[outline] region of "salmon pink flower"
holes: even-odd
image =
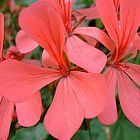
[[[16,109],[16,114],[18,119],[18,123],[23,126],[27,126],[26,127],[35,125],[39,120],[42,113],[42,105],[40,93],[39,91],[27,99],[22,102],[12,102],[6,99],[5,97],[1,96],[0,97],[0,140],[6,140],[8,137],[10,126],[14,112],[14,106]],[[3,14],[0,14],[0,52],[0,60],[1,60],[0,64],[1,66],[3,60],[11,58],[14,59],[23,60],[24,55],[19,53],[18,49],[15,47],[11,47],[8,51],[6,57],[3,57],[2,53],[3,49],[4,28],[4,18]],[[20,42],[24,41],[23,43],[25,43],[25,41],[20,39]],[[1,89],[1,85],[0,88],[0,93],[2,92]],[[31,63],[30,61],[27,63]],[[18,34],[17,38],[19,36]],[[28,38],[27,36],[26,38]],[[22,45],[21,46],[22,48]]]
[[[50,10],[51,9],[55,9],[56,12],[59,13],[62,19],[65,28],[63,29],[65,33],[65,40],[66,40],[65,44],[66,44],[64,49],[70,61],[76,65],[88,71],[89,72],[95,71],[97,72],[101,72],[106,63],[106,57],[103,52],[88,44],[87,42],[83,41],[86,35],[87,36],[92,36],[92,38],[98,36],[103,35],[100,37],[96,39],[100,40],[104,45],[110,47],[112,42],[110,42],[110,40],[107,35],[96,28],[82,27],[76,27],[79,25],[75,23],[74,24],[71,18],[72,11],[71,13],[71,1],[69,0],[65,1],[65,0],[58,1],[50,0],[52,1],[45,0],[41,0],[37,2],[36,2],[28,7],[28,8],[23,10],[20,15],[19,20],[20,25],[22,29],[27,34],[32,38],[35,38],[34,35],[37,31],[36,30],[37,26],[38,28],[42,27],[41,29],[44,34],[47,27],[48,29],[50,25],[46,26],[46,20],[53,20],[52,18],[48,19],[46,12],[47,10],[47,4]],[[98,67],[94,67],[95,63],[98,63]],[[79,59],[83,59],[82,63],[80,63]],[[77,56],[81,58],[77,59]],[[46,19],[43,17],[47,17]],[[93,53],[88,53],[91,52]]]
[[[108,101],[104,110],[100,115],[99,118],[100,121],[105,124],[110,124],[114,123],[117,119],[117,111],[115,98],[116,94],[116,90],[118,87],[118,94],[121,106],[124,113],[131,122],[137,126],[140,127],[140,100],[139,102],[140,96],[140,91],[137,85],[140,85],[140,66],[133,64],[127,62],[127,60],[131,58],[137,49],[134,47],[133,42],[138,30],[139,24],[140,14],[139,16],[140,10],[140,5],[139,0],[120,0],[120,18],[119,20],[113,3],[113,0],[97,0],[96,2],[98,11],[101,18],[103,22],[110,37],[110,40],[114,42],[115,46],[115,48],[113,52],[108,59],[108,67],[104,74],[104,77],[105,75],[108,86],[108,94],[107,101]]]
[[[1,94],[8,99],[14,101],[18,101],[25,100],[43,87],[56,80],[58,84],[54,98],[50,107],[45,117],[44,123],[47,130],[51,135],[59,139],[67,140],[70,139],[79,128],[84,118],[92,118],[100,114],[103,109],[105,105],[106,91],[105,81],[103,76],[98,73],[88,73],[84,70],[80,71],[70,63],[64,53],[65,35],[64,25],[60,16],[53,7],[51,9],[49,4],[42,2],[39,2],[39,9],[38,9],[36,4],[33,4],[28,10],[28,8],[24,10],[24,14],[27,13],[23,18],[28,15],[28,23],[26,18],[25,22],[27,25],[26,32],[37,42],[44,48],[47,53],[43,55],[43,59],[50,62],[43,64],[49,64],[47,67],[43,68],[20,62],[15,60],[9,59],[3,62],[0,66],[0,76],[3,80],[0,80],[1,90]],[[41,15],[42,19],[38,19]],[[77,57],[82,64],[81,60]],[[97,63],[93,66],[96,67]],[[40,8],[40,3],[42,4]]]

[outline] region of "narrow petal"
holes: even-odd
[[[77,27],[75,31],[74,29],[74,32],[75,34],[86,35],[96,39],[97,40],[102,43],[105,47],[109,49],[111,54],[113,54],[114,50],[115,50],[115,46],[113,42],[108,36],[106,33],[99,29],[95,27],[79,27],[78,29]]]
[[[0,62],[2,59],[3,46],[4,34],[4,18],[3,14],[0,13]]]
[[[139,127],[140,127],[140,91],[136,86],[130,79],[128,76],[123,73],[118,73],[118,90],[120,102],[122,109],[127,118],[135,125]]]
[[[77,37],[76,36],[72,36],[67,39],[66,50],[65,48],[66,52],[66,53],[71,62],[72,62],[77,65],[83,68],[89,72],[94,72],[96,73],[101,72],[104,67],[106,63],[107,59],[105,54],[99,50],[89,45]]]
[[[104,77],[100,74],[94,74],[82,72],[74,71],[72,71],[69,77],[69,80],[72,88],[75,94],[75,95],[82,105],[84,109],[85,113],[85,118],[91,118],[95,117],[100,114],[103,110],[105,106],[106,100],[107,91],[106,90],[106,85]]]
[[[16,46],[19,51],[19,52],[23,53],[27,53],[33,51],[38,45],[35,41],[30,38],[27,34],[25,34],[23,30],[20,30],[17,35],[16,38]]]
[[[98,118],[99,118],[100,122],[101,122],[106,125],[109,125],[115,123],[118,117],[117,114],[116,99],[116,88],[117,78],[117,74],[115,69],[110,67],[111,68],[108,68],[104,74],[106,81],[108,91],[107,96],[107,100],[106,105],[104,109],[101,113]]]
[[[38,1],[34,3],[27,8],[24,9],[21,13],[19,18],[19,22],[21,27],[25,33],[26,33],[32,38],[40,45],[45,49],[46,49],[49,54],[59,63],[61,63],[61,59],[64,45],[65,39],[65,30],[63,22],[61,16],[57,13],[55,9],[49,5],[49,3],[41,1]],[[53,15],[53,19],[52,17]]]
[[[48,69],[46,68],[42,68],[28,64],[23,63],[15,60],[8,59],[0,64],[0,78],[1,76],[0,84],[0,88],[2,96],[3,96],[9,100],[16,102],[23,101],[46,85],[56,80],[61,77],[61,76],[57,70]]]
[[[118,45],[119,37],[118,39],[119,31],[119,26],[117,16],[115,7],[114,2],[113,0],[96,0],[96,4],[99,15],[103,22],[105,26],[108,33],[115,43]]]
[[[35,125],[39,120],[41,116],[43,110],[41,98],[40,92],[38,92],[36,93],[23,102],[17,103],[15,104],[16,108],[17,117],[18,119],[18,123],[23,126],[27,127]]]
[[[129,63],[125,63],[127,64],[123,64],[129,67],[126,69],[126,72],[132,79],[133,80],[140,86],[140,65],[133,64]]]
[[[63,140],[69,140],[79,128],[82,123],[84,116],[84,112],[81,105],[78,101],[75,95],[75,94],[69,85],[67,78],[62,78],[64,79],[61,79],[57,87],[57,89],[52,103],[45,117],[44,123],[47,130],[51,135],[58,139]]]
[[[120,20],[121,34],[120,36],[121,42],[120,41],[121,45],[120,54],[124,48],[128,47],[133,40],[136,34],[140,24],[140,14],[139,16],[140,10],[140,6],[139,2],[140,2],[139,0],[120,0]]]
[[[7,140],[9,134],[11,122],[12,120],[14,108],[14,104],[11,102],[10,102],[4,98],[3,98],[0,104],[0,140]]]

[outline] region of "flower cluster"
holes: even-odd
[[[84,119],[84,118],[89,119],[96,117],[104,124],[107,125],[113,124],[118,119],[116,103],[116,96],[118,96],[122,110],[128,119],[135,125],[140,127],[140,92],[139,88],[140,84],[140,66],[135,64],[129,63],[129,60],[137,55],[137,51],[140,50],[140,38],[138,33],[138,29],[140,24],[140,0],[96,0],[96,5],[92,5],[90,8],[77,10],[72,11],[72,4],[75,2],[71,0],[39,0],[21,11],[19,18],[19,24],[21,28],[16,37],[15,42],[16,46],[11,46],[3,54],[4,26],[4,15],[0,13],[0,140],[6,140],[8,136],[11,122],[15,111],[19,124],[22,126],[29,127],[34,125],[39,121],[43,111],[42,101],[40,91],[44,87],[54,82],[56,89],[53,100],[44,118],[44,124],[46,131],[54,137],[61,140],[69,140],[80,127]],[[100,18],[104,25],[104,29],[102,30],[96,27],[89,27],[84,24],[85,19],[94,19],[96,18]],[[40,46],[43,50],[42,55],[42,61],[27,59],[27,57],[35,48]],[[104,47],[107,52],[101,51],[99,47]]]

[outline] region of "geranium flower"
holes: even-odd
[[[86,41],[86,37],[85,36],[91,37],[93,38],[94,37],[101,41],[104,45],[108,46],[109,48],[112,47],[110,40],[107,35],[98,29],[93,27],[76,27],[79,26],[75,23],[74,25],[72,18],[71,20],[71,2],[70,0],[66,1],[62,0],[60,2],[52,0],[52,1],[45,0],[41,0],[37,2],[36,2],[28,7],[28,8],[22,11],[19,18],[19,22],[22,29],[25,32],[32,38],[34,38],[34,34],[37,32],[36,29],[38,27],[42,27],[40,30],[44,33],[47,27],[48,29],[50,25],[46,25],[47,20],[54,20],[52,18],[48,19],[46,12],[47,10],[47,4],[50,10],[51,9],[55,9],[56,12],[59,13],[62,19],[65,29],[63,29],[65,33],[65,40],[66,40],[65,44],[66,44],[64,49],[70,61],[75,64],[81,67],[89,72],[96,71],[96,72],[100,72],[105,65],[106,59],[106,55],[105,57],[104,53],[97,49],[93,46],[89,45]],[[96,62],[97,64],[98,62],[98,67],[94,67]],[[80,63],[79,59],[83,59],[82,63]],[[77,59],[77,57],[78,56],[81,58]],[[47,18],[45,20],[44,16],[45,17]],[[93,52],[91,53],[88,52]]]
[[[128,63],[127,60],[133,57],[133,55],[137,49],[133,43],[134,39],[137,34],[137,31],[139,26],[139,22],[140,14],[139,16],[140,8],[140,4],[138,0],[120,0],[120,16],[119,20],[113,3],[113,0],[97,0],[96,2],[98,11],[101,18],[103,22],[110,37],[110,40],[114,42],[115,46],[114,52],[107,56],[109,57],[108,58],[107,69],[104,74],[104,77],[105,75],[108,86],[108,92],[107,103],[105,108],[103,112],[100,114],[99,119],[102,123],[106,124],[110,124],[114,123],[117,119],[117,111],[115,98],[116,94],[116,89],[118,89],[118,94],[121,106],[124,113],[129,120],[134,124],[140,128],[140,91],[138,87],[139,84],[140,86],[140,66],[139,66],[135,64]]]
[[[25,19],[25,16],[29,15],[28,19],[29,23],[25,20],[26,24],[29,28],[26,28],[26,32],[37,42],[44,48],[49,55],[49,57],[42,57],[51,64],[51,60],[53,60],[54,64],[46,67],[48,68],[43,68],[27,64],[14,60],[9,59],[3,62],[0,66],[0,76],[2,79],[0,82],[2,95],[8,99],[14,101],[18,101],[25,100],[43,87],[56,80],[58,84],[54,98],[50,107],[45,117],[44,123],[47,130],[50,134],[56,138],[65,140],[70,139],[79,128],[84,118],[92,118],[100,114],[103,109],[105,105],[106,91],[105,81],[103,76],[98,73],[87,73],[85,70],[79,71],[77,67],[73,67],[69,61],[64,53],[65,36],[65,32],[64,25],[60,16],[48,3],[40,2],[42,11],[38,11],[37,4],[33,4],[30,8],[25,9],[22,15],[26,13],[26,14],[23,18]],[[34,16],[29,17],[32,12]],[[78,55],[77,58],[82,63]],[[42,19],[38,19],[41,15]],[[95,67],[99,64],[95,64],[94,67]],[[40,3],[39,8],[40,10]]]
[[[6,140],[8,137],[10,126],[14,113],[14,106],[16,109],[16,114],[18,119],[18,123],[23,126],[27,126],[26,127],[35,125],[39,120],[42,113],[42,105],[40,93],[39,91],[33,95],[28,98],[22,102],[12,102],[6,99],[5,97],[1,96],[0,97],[0,140]],[[9,58],[20,60],[25,62],[24,55],[20,53],[16,47],[10,47],[10,50],[9,48],[7,54],[5,57],[2,55],[3,49],[4,29],[4,18],[3,14],[0,14],[0,59],[1,61],[0,66],[4,60],[7,61],[4,59],[11,59]],[[20,31],[16,38],[22,47],[25,42],[30,42],[29,40],[33,41],[24,35],[25,38],[28,38],[28,41],[23,40],[23,38],[21,38],[21,32],[23,37],[23,32],[24,31]],[[31,63],[31,62],[36,64],[36,61],[26,60],[26,63]],[[0,88],[0,93],[2,92],[1,89],[1,85]],[[20,48],[20,46],[17,47]],[[22,43],[23,41],[23,45]],[[35,46],[35,43],[34,44]]]

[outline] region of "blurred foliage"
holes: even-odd
[[[119,112],[119,118],[117,122],[114,125],[110,126],[105,126],[100,123],[97,118],[90,120],[84,120],[84,121],[81,127],[77,133],[73,136],[72,140],[140,140],[140,129],[136,127],[127,120],[122,112],[120,108],[118,108]],[[51,137],[45,130],[43,124],[43,118],[49,107],[51,103],[55,89],[53,84],[42,89],[41,92],[44,108],[44,112],[40,121],[36,126],[30,128],[16,127],[18,125],[17,121],[12,123],[10,135],[10,136],[13,137],[8,139],[15,140],[51,140],[55,139]],[[14,39],[17,33],[20,29],[18,25],[18,17],[21,10],[25,7],[36,1],[37,0],[15,0],[16,4],[16,9],[11,9],[13,8],[9,6],[11,0],[0,0],[0,11],[4,13],[5,15],[5,40],[4,44],[5,48],[7,48],[12,45],[15,45],[15,41]],[[76,0],[74,7],[74,9],[79,8],[85,7],[89,7],[94,1],[95,0]],[[29,57],[29,58],[42,60],[41,59],[41,55],[42,49],[38,48],[33,51],[33,52]],[[90,26],[96,26],[103,29],[103,25],[100,20],[94,20],[89,22],[88,22]],[[138,53],[138,54],[135,58],[130,60],[133,64],[134,63],[140,64],[140,53]],[[52,91],[51,93],[48,91]]]
[[[46,139],[48,135],[44,128],[43,124],[41,123],[40,123],[34,127],[26,128],[22,128],[18,130],[17,129],[15,136],[11,139],[14,140],[42,140]]]

